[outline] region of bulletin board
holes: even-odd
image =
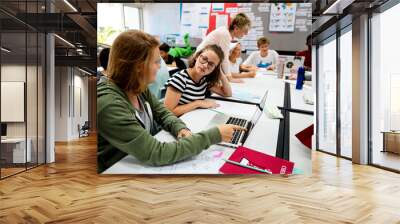
[[[299,51],[305,49],[306,37],[311,34],[312,16],[312,3],[182,3],[181,16],[181,34],[189,33],[191,37],[203,38],[209,33],[220,26],[226,26],[230,23],[230,19],[236,14],[242,12],[246,14],[252,22],[252,26],[248,34],[240,40],[242,46],[250,52],[257,50],[257,46],[256,42],[258,38],[263,36],[268,38],[271,43],[270,48],[279,51]],[[285,14],[289,13],[293,16],[293,20],[286,20],[286,25],[278,29],[269,29],[277,23],[279,18],[279,24],[284,24],[284,14],[275,20],[274,11],[277,10],[277,4],[286,6]],[[289,21],[291,26],[288,27]]]

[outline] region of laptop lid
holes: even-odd
[[[284,73],[290,73],[290,70],[294,68],[296,69],[297,68],[303,66],[305,58],[302,56],[283,55],[282,55],[280,55],[279,58],[284,61]]]
[[[245,134],[241,141],[242,144],[244,144],[247,139],[247,138],[250,134],[255,125],[258,121],[262,114],[262,111],[257,106],[256,110],[251,119],[248,126],[248,129]]]
[[[267,89],[260,103],[260,105],[259,105],[261,110],[263,110],[265,106],[268,93],[268,91]]]

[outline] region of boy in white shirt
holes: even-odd
[[[269,48],[270,42],[267,38],[263,37],[262,37],[257,40],[257,46],[260,50],[252,53],[251,53],[249,57],[245,60],[244,65],[253,65],[258,67],[259,68],[265,68],[268,70],[275,70],[276,64],[278,63],[279,59],[279,54],[274,50],[270,50]]]

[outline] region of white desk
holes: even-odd
[[[312,88],[309,86],[304,85],[302,90],[297,90],[294,85],[291,84],[290,86],[291,106],[292,109],[296,109],[313,112],[314,110],[314,105],[308,104],[306,103],[304,98],[307,96],[313,98],[314,96],[314,94]],[[314,99],[314,103],[315,105],[315,101]]]
[[[297,90],[296,87],[296,80],[286,80],[283,82],[291,84],[288,86],[290,86],[291,106],[292,109],[296,109],[306,111],[313,112],[314,110],[314,105],[309,104],[306,103],[304,97],[309,97],[314,98],[314,95],[312,87],[307,85],[303,85],[303,89],[301,90]],[[315,104],[315,98],[314,100],[314,104]]]
[[[170,165],[158,167],[147,166],[141,163],[132,156],[130,154],[102,173],[105,174],[219,174],[218,170],[224,163],[223,159],[229,158],[235,149],[218,145],[214,145],[209,148],[198,155],[187,160]],[[244,146],[274,156],[276,155],[276,148],[278,139],[280,119],[272,119],[263,114],[245,142]],[[300,169],[306,174],[311,174],[311,151],[304,146],[294,135],[305,128],[313,122],[313,116],[294,113],[290,113],[290,160],[295,163],[295,167]],[[272,75],[258,75],[253,79],[244,79],[246,83],[232,83],[232,88],[240,88],[251,89],[252,93],[264,94],[266,89],[268,89],[267,103],[277,106],[283,107],[284,101],[284,89],[285,83],[283,79],[278,79]],[[204,109],[198,109],[182,116],[181,118],[194,133],[201,131],[207,128],[209,122],[216,113],[215,111]],[[215,110],[228,114],[247,119],[250,119],[256,109],[256,105],[238,103],[220,100],[216,100],[220,106]],[[154,137],[163,142],[168,142],[175,141],[174,137],[166,131],[162,131]],[[298,100],[304,101],[296,95],[291,100],[292,105],[298,105]]]
[[[313,124],[313,116],[308,115],[304,114],[295,113],[291,112],[290,115],[290,130],[289,134],[290,138],[290,153],[289,155],[290,161],[294,162],[296,168],[300,168],[306,175],[311,175],[312,171],[311,150],[302,144],[295,135],[299,132],[303,130],[312,124]]]
[[[274,156],[276,155],[276,150],[279,131],[279,127],[280,121],[279,119],[272,119],[267,116],[263,114],[257,123],[248,137],[244,145],[246,147]]]
[[[262,75],[275,76],[275,77],[277,76],[277,72],[270,70],[268,70],[264,68],[258,68],[256,72],[257,77],[258,75]]]
[[[27,143],[29,144],[25,144],[25,138],[7,138],[5,139],[1,139],[1,144],[6,148],[2,148],[2,151],[12,150],[12,163],[21,163],[30,162],[31,160],[31,150],[32,142],[30,138],[27,138]],[[13,146],[10,149],[9,146]],[[24,146],[27,145],[27,147]]]
[[[153,167],[145,165],[132,156],[128,155],[108,169],[102,173],[105,174],[219,174],[219,169],[225,162],[221,159],[226,159],[234,152],[233,148],[226,147],[218,145],[213,145],[208,149],[203,151],[202,153],[187,160],[179,162],[175,164],[157,167]],[[194,133],[198,132],[207,128],[209,122],[217,112],[205,109],[200,109],[188,113],[180,117]],[[255,105],[242,104],[224,101],[217,101],[221,106],[216,110],[247,119],[250,119],[256,109]],[[162,131],[155,136],[159,141],[166,142],[175,141],[175,138],[169,133],[165,131]]]
[[[260,103],[267,89],[268,90],[267,103],[277,106],[283,106],[284,100],[284,89],[285,83],[281,80],[276,78],[276,76],[264,75],[258,75],[254,78],[247,78],[241,79],[245,82],[241,83],[229,83],[231,84],[233,96],[225,98],[216,94],[212,94],[212,98],[223,99],[229,99],[233,100],[244,101],[256,104]]]

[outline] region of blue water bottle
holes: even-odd
[[[305,79],[305,71],[304,67],[299,67],[297,72],[297,76],[296,89],[301,90],[303,86],[303,83]]]

